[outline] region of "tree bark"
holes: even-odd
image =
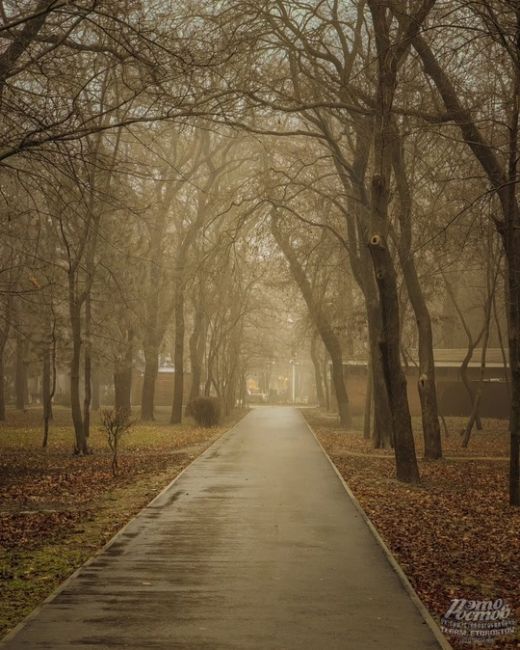
[[[511,252],[514,251],[509,258],[509,303],[509,320],[510,324],[509,331],[510,364],[511,368],[511,405],[510,428],[511,435],[510,440],[510,468],[509,483],[510,505],[520,506],[520,262],[520,238],[517,233],[514,237],[509,247]]]
[[[5,378],[4,355],[4,349],[0,347],[0,421],[5,421],[6,417],[5,392]]]
[[[87,438],[84,434],[80,395],[80,375],[81,353],[82,340],[81,339],[81,316],[80,307],[72,296],[69,303],[71,328],[72,334],[72,355],[70,363],[70,389],[71,411],[74,426],[75,440],[75,445],[74,450],[76,454],[88,454]]]
[[[495,147],[485,140],[470,112],[462,103],[453,84],[440,65],[424,37],[416,31],[411,40],[414,48],[422,61],[425,73],[432,79],[442,99],[451,119],[459,128],[463,138],[486,174],[491,187],[495,190],[500,202],[503,218],[494,222],[504,246],[507,263],[509,346],[511,378],[511,393],[509,498],[511,505],[520,506],[520,208],[516,196],[518,160],[520,73],[517,60],[513,62],[513,108],[510,116],[507,171],[498,159]],[[408,30],[413,20],[392,3],[392,11],[400,24]],[[516,42],[520,45],[520,13],[517,9]]]
[[[57,374],[56,369],[56,349],[57,345],[56,334],[56,320],[53,313],[53,319],[50,331],[49,347],[44,351],[43,368],[42,395],[44,428],[42,445],[45,449],[48,445],[49,427],[49,423],[53,416],[52,407],[52,402],[55,394]]]
[[[413,484],[420,481],[406,387],[406,378],[400,362],[400,320],[396,273],[387,242],[388,226],[388,210],[391,170],[390,144],[392,139],[391,124],[391,110],[396,84],[399,59],[398,54],[406,43],[406,39],[396,48],[391,48],[389,23],[387,19],[387,8],[374,0],[368,0],[373,20],[377,52],[378,76],[374,125],[374,170],[372,178],[369,250],[371,254],[379,293],[382,321],[380,350],[382,357],[384,375],[393,424],[397,479]],[[419,29],[420,22],[414,27]]]
[[[143,378],[141,404],[141,419],[144,421],[154,421],[154,407],[155,385],[158,373],[159,363],[159,351],[157,346],[150,344],[144,348],[145,366]]]
[[[50,349],[46,349],[43,354],[42,373],[42,400],[43,410],[44,428],[43,447],[47,447],[48,429],[48,424],[51,417],[50,401],[51,385],[51,353]]]
[[[183,274],[178,274],[176,285],[175,310],[175,332],[174,355],[174,366],[175,370],[172,408],[170,420],[170,424],[180,424],[182,421],[182,415],[184,391],[184,342],[185,336],[184,297],[185,291]]]
[[[309,310],[310,315],[330,356],[332,367],[332,382],[334,386],[339,416],[340,424],[345,427],[351,426],[351,421],[349,401],[344,378],[342,353],[339,341],[323,310],[314,298],[309,281],[288,240],[281,232],[275,216],[271,220],[271,231],[277,243],[287,259],[292,274],[300,290]]]
[[[393,120],[389,128],[392,134],[392,161],[399,197],[399,210],[400,234],[397,245],[399,259],[411,305],[416,319],[418,335],[419,373],[418,386],[421,408],[425,458],[431,460],[442,458],[442,446],[438,412],[438,405],[435,378],[435,369],[433,351],[433,338],[430,313],[419,281],[412,248],[412,199],[405,166],[402,139]]]
[[[5,301],[4,321],[1,325],[0,332],[0,421],[5,421],[6,417],[6,401],[5,366],[5,349],[8,339],[11,325],[12,303],[12,298],[9,294]]]
[[[372,440],[374,448],[383,449],[388,448],[393,445],[394,436],[392,415],[385,378],[381,348],[382,332],[381,312],[378,299],[372,293],[377,290],[377,286],[370,287],[368,281],[365,285],[365,298],[367,313],[369,348],[370,346],[369,359],[371,368],[374,414],[374,422],[372,434]]]
[[[100,384],[99,368],[97,364],[93,364],[91,370],[91,376],[92,394],[91,407],[94,411],[98,411],[101,405]]]
[[[85,438],[88,438],[90,434],[90,413],[92,397],[92,359],[91,352],[92,348],[91,337],[91,296],[89,291],[86,297],[85,304],[85,333],[84,356],[84,391],[83,414],[83,430]]]
[[[321,369],[321,363],[317,347],[317,331],[314,329],[311,339],[310,354],[314,369],[315,382],[318,405],[322,408],[326,407],[326,402],[323,384],[323,381]]]
[[[193,330],[191,334],[189,342],[190,358],[190,362],[192,379],[190,391],[189,402],[190,402],[200,395],[201,389],[202,373],[202,369],[205,347],[206,331],[205,324],[205,316],[203,306],[199,299],[194,307],[194,317]]]
[[[21,411],[25,410],[26,402],[26,368],[24,359],[25,351],[24,338],[21,329],[21,322],[19,316],[19,310],[17,306],[16,311],[16,323],[15,346],[15,396],[16,408]]]
[[[364,412],[363,429],[363,437],[367,440],[371,438],[372,418],[373,387],[373,373],[371,359],[369,359],[367,366],[367,377]]]
[[[324,385],[325,401],[325,406],[327,411],[331,411],[331,400],[329,380],[329,359],[327,354],[325,354],[323,360],[322,364],[323,371],[322,373]]]
[[[126,349],[123,359],[116,362],[114,372],[114,406],[115,410],[123,410],[130,414],[131,408],[131,394],[132,384],[133,362],[133,333],[130,329],[127,334]]]
[[[368,327],[368,338],[372,368],[374,413],[373,444],[375,448],[386,448],[393,445],[393,424],[383,370],[380,344],[382,328],[382,319],[377,286],[375,279],[373,262],[367,245],[369,238],[369,224],[371,219],[370,202],[365,182],[368,160],[371,147],[369,134],[373,132],[373,123],[365,120],[357,121],[356,128],[356,144],[351,176],[344,173],[349,165],[337,143],[328,132],[327,126],[323,124],[329,145],[334,155],[334,164],[348,199],[345,217],[348,240],[348,256],[352,273],[364,297]]]

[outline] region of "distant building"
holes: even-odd
[[[446,349],[434,349],[434,356],[439,412],[445,416],[468,416],[471,409],[471,403],[468,394],[461,379],[460,368],[468,350],[462,348]],[[509,418],[510,404],[510,391],[508,370],[504,363],[504,352],[499,348],[488,348],[486,355],[483,390],[480,406],[481,417],[502,418]],[[344,362],[347,387],[353,413],[362,413],[364,409],[367,377],[367,358],[357,358]],[[417,350],[408,350],[405,367],[410,408],[412,415],[420,415],[420,404],[417,386],[418,374],[418,363]],[[479,380],[482,350],[478,348],[474,351],[467,370],[468,379],[475,389]]]
[[[159,406],[171,406],[173,398],[173,389],[174,385],[175,369],[172,365],[164,364],[159,367],[155,385],[154,405]],[[131,396],[131,403],[138,406],[141,403],[144,369],[134,368]],[[190,394],[191,386],[191,373],[184,371],[184,378],[183,389],[184,395],[184,404],[186,404]]]

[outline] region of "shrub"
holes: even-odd
[[[219,401],[213,397],[206,397],[202,396],[196,398],[191,401],[187,408],[188,413],[194,418],[198,425],[205,427],[209,427],[216,426],[220,421],[221,411]]]
[[[119,408],[115,409],[104,409],[101,413],[101,418],[102,428],[107,437],[108,443],[112,453],[112,462],[111,467],[113,476],[117,476],[118,466],[118,458],[119,444],[122,437],[130,428],[133,425],[129,418],[130,414],[128,409],[124,408]]]

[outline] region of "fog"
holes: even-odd
[[[422,485],[432,463],[475,448],[478,458],[508,457],[508,475],[499,474],[504,503],[520,506],[520,258],[518,178],[520,65],[518,5],[501,0],[487,2],[301,2],[93,0],[2,0],[0,14],[0,422],[31,427],[45,449],[65,430],[68,449],[77,458],[92,455],[92,435],[103,425],[127,431],[131,424],[169,427],[230,421],[248,408],[294,405],[355,443],[349,452],[392,458],[392,477],[408,486]],[[499,452],[482,437],[488,429],[500,437]],[[15,420],[28,412],[35,421]]]

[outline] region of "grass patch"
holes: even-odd
[[[69,411],[57,408],[47,451],[41,448],[41,412],[32,409],[24,413],[9,412],[7,422],[0,425],[0,637],[17,624],[56,588],[61,582],[99,549],[195,458],[242,416],[244,412],[236,412],[231,420],[219,427],[204,429],[189,422],[176,426],[165,424],[165,413],[159,413],[160,421],[152,423],[137,423],[123,440],[120,455],[120,473],[114,478],[111,473],[111,456],[106,439],[95,419],[90,439],[93,455],[86,457],[72,456],[73,438]]]

